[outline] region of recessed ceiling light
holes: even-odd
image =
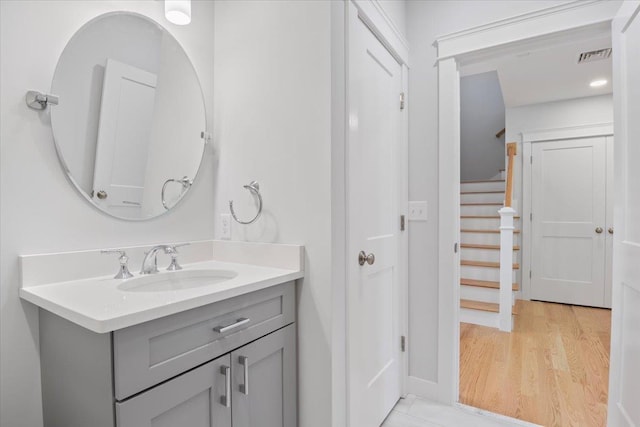
[[[605,79],[600,79],[596,80],[593,80],[590,84],[591,87],[600,87],[605,85],[609,82]]]

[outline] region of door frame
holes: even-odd
[[[567,3],[516,16],[436,38],[438,77],[438,180],[438,224],[439,228],[438,245],[439,270],[438,275],[438,354],[437,381],[418,380],[423,384],[420,394],[450,405],[459,404],[459,276],[460,272],[459,255],[455,250],[459,241],[459,196],[460,128],[459,65],[480,61],[489,57],[548,45],[571,35],[587,35],[604,30],[610,30],[612,21],[620,7],[620,3],[592,0]]]
[[[348,62],[349,54],[348,39],[349,31],[348,22],[351,15],[356,14],[367,26],[401,65],[402,73],[402,90],[405,94],[405,106],[400,125],[401,131],[399,154],[401,161],[400,167],[399,214],[408,219],[408,92],[409,50],[407,41],[377,0],[344,0],[331,3],[331,30],[332,74],[332,83],[331,178],[331,216],[332,312],[331,335],[331,379],[332,427],[347,427],[349,414],[348,387],[348,336],[347,332],[348,290],[348,262],[353,261],[353,256],[347,252],[349,231],[348,216],[349,195],[346,190],[348,177],[349,105]],[[399,233],[398,264],[398,283],[400,287],[401,335],[408,336],[408,220],[404,232]],[[406,395],[406,380],[408,373],[408,349],[401,356],[401,393]]]
[[[532,217],[532,162],[524,160],[532,158],[533,144],[537,143],[579,138],[602,137],[613,137],[613,122],[605,122],[603,123],[578,126],[543,129],[545,130],[526,131],[521,133],[522,173],[522,213],[521,254],[522,273],[521,277],[522,299],[531,300],[531,276],[525,272],[531,272],[531,256],[533,252],[532,225],[531,220],[525,220]]]

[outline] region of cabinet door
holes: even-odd
[[[231,376],[230,368],[230,356],[226,355],[120,403],[116,403],[116,409],[117,427],[231,427],[231,409],[229,392]]]
[[[297,423],[296,407],[297,403],[296,392],[296,368],[295,325],[290,325],[234,351],[231,355],[233,378],[233,427],[296,427]]]

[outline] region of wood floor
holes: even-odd
[[[540,302],[518,301],[518,312],[513,333],[501,332],[495,329],[465,323],[461,323],[460,352],[460,402],[465,404],[549,427],[560,426],[600,427],[606,425],[610,332],[610,310]]]

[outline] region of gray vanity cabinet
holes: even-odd
[[[243,347],[231,353],[233,377],[232,397],[233,427],[296,427],[296,406],[295,331],[294,325],[284,328]]]
[[[44,427],[297,427],[296,371],[295,282],[289,282],[104,334],[97,334],[44,310],[40,312],[40,344]]]
[[[116,403],[116,426],[124,427],[231,427],[231,402],[227,402],[227,376],[231,376],[230,367],[230,356],[226,355],[200,367],[133,397],[121,403]]]

